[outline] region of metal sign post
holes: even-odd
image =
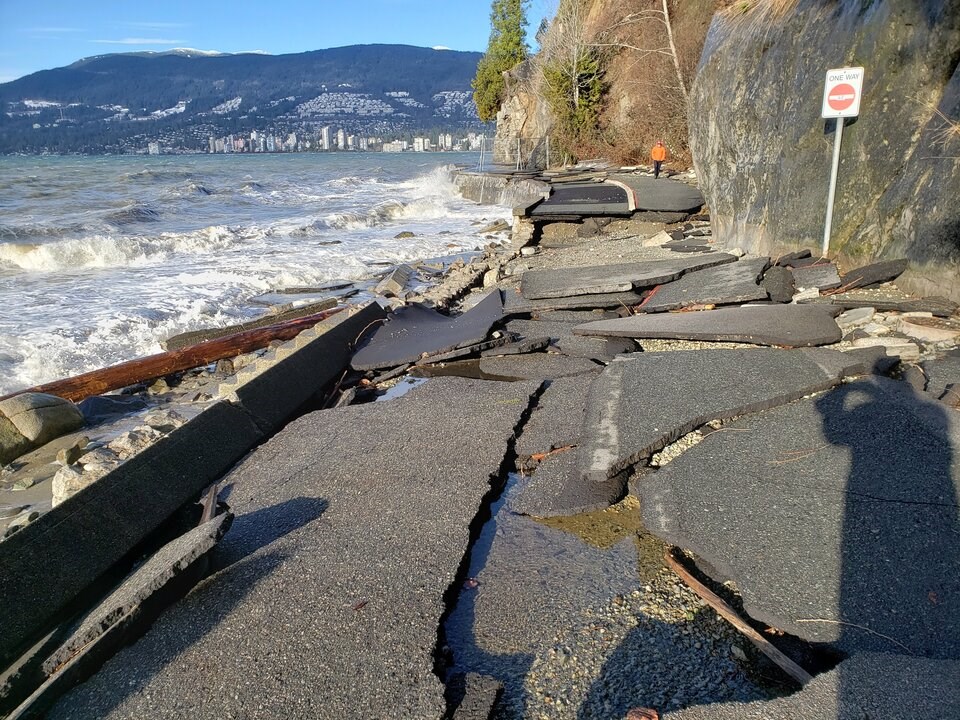
[[[821,256],[826,257],[828,253],[831,233],[843,130],[845,118],[858,116],[859,112],[864,72],[864,67],[854,67],[827,70],[822,109],[822,119],[836,118],[835,138],[832,165],[827,202],[826,217]]]

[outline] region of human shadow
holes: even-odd
[[[752,587],[755,614],[767,622],[780,623],[840,662],[832,677],[819,682],[817,716],[835,718],[949,716],[960,704],[960,687],[952,661],[960,660],[960,512],[960,472],[954,450],[960,441],[960,418],[944,405],[923,396],[906,383],[878,376],[843,384],[811,401],[800,401],[764,417],[754,416],[741,424],[742,432],[726,436],[724,452],[747,452],[729,457],[729,463],[756,462],[742,474],[756,484],[738,496],[747,506],[739,521],[752,523],[751,532],[767,533],[762,564],[750,566],[753,556],[740,555],[729,565],[734,579]],[[655,625],[642,625],[610,656],[579,717],[599,717],[596,700],[612,696],[605,687],[624,687],[617,674],[629,673],[630,658],[647,649],[646,638],[663,632]],[[657,694],[657,685],[630,701],[663,710],[725,699],[689,690],[688,679],[664,674],[664,683],[676,683],[667,696]],[[776,461],[776,474],[763,446],[802,449],[782,451],[790,459]],[[737,472],[728,472],[721,482],[724,490],[736,489]],[[734,530],[720,537],[735,544],[751,533]],[[933,705],[933,713],[913,713],[922,698]],[[751,499],[781,503],[780,507],[754,506]],[[794,522],[804,535],[788,532]],[[638,672],[636,684],[651,682]],[[718,718],[735,715],[718,711]],[[676,649],[683,653],[682,636]]]
[[[960,425],[947,407],[918,395],[908,384],[881,378],[847,383],[818,399],[815,404],[822,417],[824,437],[832,444],[849,447],[849,472],[843,492],[842,525],[840,534],[839,599],[835,617],[811,619],[813,626],[836,628],[832,645],[847,656],[865,652],[879,652],[919,658],[960,659],[960,525],[958,521],[959,473],[953,447],[960,442]],[[843,717],[888,678],[868,677],[852,664],[840,666],[838,713]],[[903,681],[901,667],[907,661],[894,658],[887,665],[890,684]]]
[[[747,702],[765,697],[735,658],[730,634],[718,632],[718,623],[724,622],[708,609],[700,609],[686,622],[668,623],[643,615],[637,615],[637,626],[630,630],[604,662],[601,672],[592,683],[576,714],[577,720],[601,720],[624,717],[631,708],[640,707],[653,708],[663,713],[691,706],[728,701]]]
[[[177,604],[168,609],[136,643],[119,652],[93,677],[63,697],[48,714],[47,718],[68,719],[103,717],[123,706],[130,697],[147,693],[155,678],[192,647],[217,628],[292,555],[291,549],[270,547],[275,541],[319,518],[329,505],[323,498],[298,497],[237,517],[231,529],[214,551],[213,573]],[[188,698],[182,700],[179,692],[168,697],[170,713],[178,708],[187,714]]]

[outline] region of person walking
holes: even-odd
[[[654,178],[658,179],[663,162],[667,159],[667,151],[662,140],[658,140],[656,144],[652,149],[651,153],[651,157],[654,163]]]

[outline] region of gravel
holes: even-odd
[[[640,706],[666,711],[703,703],[731,700],[749,701],[770,698],[773,694],[748,676],[748,654],[753,652],[735,631],[667,569],[662,571],[640,589],[625,595],[618,595],[599,611],[585,611],[582,621],[557,635],[553,646],[535,658],[526,679],[527,706],[525,717],[533,719],[597,718],[607,720],[624,717],[630,708]]]

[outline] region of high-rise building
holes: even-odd
[[[337,130],[337,150],[344,150],[346,146],[346,136],[344,131],[342,128]]]
[[[330,126],[324,126],[321,130],[321,149],[328,152],[331,148],[330,137]]]
[[[216,138],[211,135],[208,139],[208,144],[210,154],[218,152],[217,151]]]

